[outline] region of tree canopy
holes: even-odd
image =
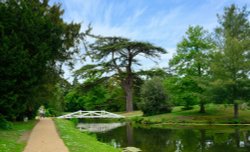
[[[139,61],[136,57],[141,55],[147,58],[154,58],[159,57],[160,54],[167,53],[163,48],[155,46],[153,44],[146,42],[132,41],[128,39],[119,37],[105,37],[97,36],[95,42],[89,45],[89,50],[86,54],[97,64],[86,65],[79,69],[76,73],[83,76],[87,74],[94,74],[98,73],[103,76],[108,74],[110,76],[116,77],[120,80],[120,84],[123,89],[125,93],[126,99],[126,111],[133,111],[133,80],[136,73],[133,68],[134,65],[140,65]]]
[[[214,48],[214,44],[208,32],[200,26],[196,26],[194,27],[190,26],[187,31],[185,36],[181,42],[177,46],[177,53],[170,62],[170,66],[179,77],[185,77],[177,80],[180,81],[184,80],[183,84],[186,84],[187,80],[190,80],[191,83],[196,83],[192,87],[187,90],[179,91],[179,95],[185,92],[185,95],[189,94],[189,96],[199,101],[200,105],[200,112],[204,113],[205,109],[204,104],[206,103],[204,99],[206,87],[204,87],[205,80],[209,81],[208,80],[210,72],[210,66],[212,49]],[[190,100],[189,98],[184,100]],[[182,84],[180,87],[183,88]]]
[[[244,93],[250,90],[249,85],[249,80],[250,62],[249,58],[250,48],[250,23],[248,17],[250,13],[245,6],[241,9],[237,8],[233,3],[230,7],[226,7],[223,15],[218,15],[218,19],[220,26],[216,29],[216,33],[218,38],[217,41],[218,51],[214,55],[214,59],[212,67],[213,73],[216,80],[214,80],[221,83],[214,83],[224,86],[227,90],[228,98],[229,102],[234,104],[234,117],[238,119],[238,106],[239,102],[250,98],[248,94]]]
[[[80,36],[79,32],[80,28],[80,24],[71,23],[67,23],[62,19],[63,11],[60,5],[56,4],[52,5],[48,5],[48,0],[33,0],[29,1],[23,0],[6,0],[4,1],[0,1],[0,51],[0,97],[1,95],[0,104],[0,114],[5,116],[8,119],[21,119],[25,116],[29,116],[34,114],[39,104],[38,103],[36,97],[39,91],[44,91],[39,88],[48,80],[46,77],[46,73],[60,73],[60,67],[61,63],[68,59],[70,59],[72,55],[76,51],[75,47],[78,42]]]

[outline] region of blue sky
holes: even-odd
[[[200,25],[211,32],[218,24],[216,14],[222,14],[225,6],[228,6],[233,3],[240,7],[247,5],[250,9],[250,0],[53,0],[49,3],[61,3],[62,7],[65,11],[63,18],[69,22],[73,21],[82,23],[82,30],[86,29],[86,27],[90,22],[93,28],[93,33],[108,36],[121,36],[133,39],[134,40],[147,41],[164,48],[168,51],[168,55],[163,55],[159,61],[158,66],[141,58],[141,62],[145,63],[143,68],[158,67],[166,66],[169,60],[175,52],[176,44],[181,41],[189,25]],[[69,72],[66,72],[67,77],[71,76]]]

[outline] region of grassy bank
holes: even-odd
[[[199,106],[194,106],[194,109],[190,110],[183,111],[181,106],[179,107],[174,107],[172,112],[170,113],[163,114],[151,116],[146,117],[140,116],[140,112],[124,113],[121,115],[129,116],[128,120],[129,119],[130,119],[136,122],[146,124],[155,124],[159,123],[174,124],[184,124],[188,125],[201,124],[250,124],[250,110],[239,110],[239,119],[235,120],[234,118],[233,120],[233,109],[232,105],[220,105],[210,104],[206,106],[206,113],[199,113]]]
[[[66,145],[70,151],[71,152],[117,152],[121,151],[121,150],[113,148],[113,147],[104,143],[102,143],[96,140],[96,138],[92,136],[87,133],[83,132],[82,133],[77,129],[75,127],[73,123],[73,122],[66,120],[58,119],[54,119],[56,125],[60,135]]]
[[[13,128],[8,130],[0,130],[0,152],[22,152],[26,144],[26,142],[28,138],[28,132],[32,130],[32,129],[36,123],[36,121],[34,120],[24,123],[26,122],[17,122],[13,123]]]

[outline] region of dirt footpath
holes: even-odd
[[[54,122],[49,118],[45,118],[41,120],[37,123],[37,124],[32,131],[27,144],[25,148],[24,152],[68,152],[68,150],[66,146],[64,144],[62,140],[59,136],[56,130]]]

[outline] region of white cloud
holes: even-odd
[[[162,1],[156,0],[155,3],[159,3],[163,5],[167,5],[164,3],[169,3],[173,5],[160,8],[152,9],[152,6],[146,1],[136,1],[130,0],[122,1],[100,0],[63,0],[63,6],[65,13],[64,18],[68,21],[82,22],[82,31],[86,28],[89,23],[91,23],[93,28],[93,33],[108,36],[121,36],[130,38],[134,40],[148,41],[154,44],[162,47],[168,50],[168,54],[163,56],[159,63],[159,66],[167,66],[169,58],[171,58],[175,51],[176,44],[181,41],[182,37],[187,29],[189,25],[200,25],[211,31],[217,26],[217,20],[216,13],[222,14],[224,6],[228,6],[233,2],[239,4],[240,7],[245,4],[250,4],[247,0],[230,1],[226,0],[215,0],[193,1],[188,0],[182,1],[181,0],[175,1]],[[143,68],[148,68],[155,65],[147,60],[140,58],[143,64]],[[153,0],[150,4],[154,4]]]

